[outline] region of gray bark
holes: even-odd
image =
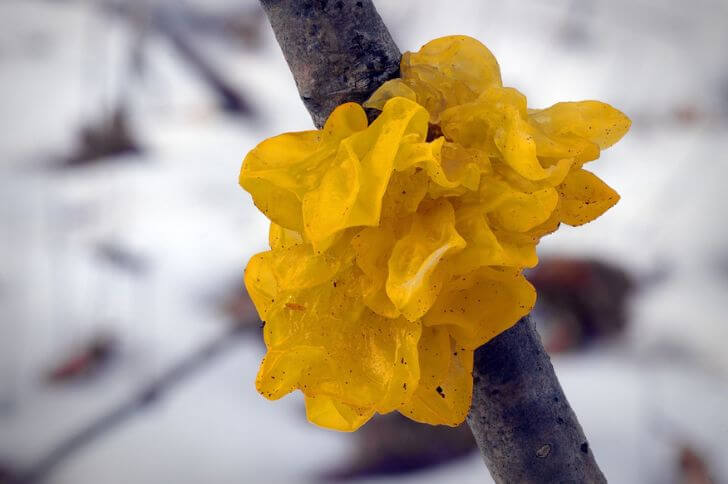
[[[335,106],[350,101],[361,103],[367,99],[374,90],[387,80],[398,76],[401,54],[378,13],[370,0],[260,0],[293,75],[301,97],[316,126],[320,129]]]
[[[497,483],[606,483],[582,429],[564,394],[530,316],[526,316],[511,328],[476,350],[473,375],[474,380],[473,399],[468,421],[489,470]]]
[[[478,349],[475,354],[473,402],[468,421],[491,475],[498,483],[606,483],[580,426],[567,401],[530,317],[525,317],[514,326]],[[260,0],[267,13],[276,36],[290,67],[302,98],[316,125],[320,128],[329,114],[338,104],[348,101],[363,102],[382,82],[397,76],[400,53],[370,0]]]

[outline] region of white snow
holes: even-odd
[[[126,65],[135,33],[92,3],[6,0],[0,4],[0,386],[0,461],[28,466],[70,432],[97,416],[188,352],[223,331],[227,322],[207,296],[222,292],[229,281],[240,281],[247,258],[266,247],[267,222],[236,183],[242,156],[260,140],[283,131],[310,129],[310,122],[269,27],[261,50],[234,48],[221,42],[205,42],[205,51],[247,94],[264,117],[254,122],[227,117],[215,109],[213,96],[163,39],[150,37],[147,46],[147,76],[130,79]],[[487,44],[499,59],[505,83],[521,89],[536,108],[562,100],[593,99],[608,101],[634,118],[632,132],[590,167],[621,193],[622,201],[599,221],[576,229],[564,228],[543,242],[541,253],[593,254],[625,265],[646,281],[661,270],[666,277],[650,283],[634,298],[632,327],[620,344],[553,360],[557,371],[605,475],[617,483],[674,482],[679,446],[687,443],[703,454],[718,482],[727,482],[728,409],[728,330],[722,305],[728,295],[728,235],[724,181],[728,176],[728,61],[726,57],[728,5],[717,0],[648,2],[620,0],[382,1],[375,2],[402,50],[413,50],[436,36],[456,33],[473,35]],[[173,391],[164,400],[69,459],[49,478],[51,483],[92,483],[305,482],[347,458],[351,438],[306,424],[298,395],[272,403],[258,396],[252,384],[263,349],[253,337]],[[80,124],[99,117],[114,104],[122,85],[130,96],[132,124],[146,151],[129,159],[64,170],[52,167],[52,160],[73,149]],[[122,354],[115,369],[94,383],[52,390],[40,381],[48,366],[72,346],[104,328],[122,336]],[[478,455],[446,466],[382,482],[484,482],[486,471]],[[146,272],[136,275],[99,261],[95,247],[110,241],[146,261]],[[698,117],[694,123],[681,122],[673,113],[688,106]],[[197,2],[209,9],[229,7],[234,1]]]

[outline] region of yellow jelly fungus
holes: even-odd
[[[382,111],[370,125],[362,107],[350,102],[335,109],[322,130],[283,134],[263,141],[245,156],[239,182],[252,196],[256,205],[271,221],[269,239],[271,250],[252,257],[245,272],[245,284],[263,322],[267,352],[256,380],[258,392],[275,400],[297,389],[304,393],[308,419],[319,426],[353,432],[375,414],[397,410],[416,421],[454,426],[463,422],[471,403],[473,351],[515,323],[531,309],[537,296],[521,271],[537,264],[536,247],[541,237],[556,230],[561,222],[576,226],[592,221],[616,203],[620,196],[583,166],[625,135],[631,120],[609,105],[595,101],[558,103],[544,110],[527,109],[526,98],[517,90],[502,86],[499,66],[487,47],[467,36],[449,36],[431,41],[418,52],[403,54],[400,78],[384,83],[364,105]]]

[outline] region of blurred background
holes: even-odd
[[[0,482],[96,483],[387,482],[483,483],[490,479],[467,430],[420,426],[392,415],[375,419],[354,435],[327,431],[307,424],[299,393],[271,404],[256,393],[253,382],[263,350],[258,319],[242,290],[242,271],[251,254],[267,249],[267,222],[236,182],[242,158],[259,140],[286,131],[312,128],[265,16],[255,0],[1,0],[0,5]],[[606,476],[618,483],[728,483],[728,325],[722,305],[728,298],[728,55],[728,2],[721,0],[400,0],[375,2],[401,50],[415,50],[434,37],[462,33],[481,39],[499,59],[505,84],[525,92],[532,108],[567,100],[596,99],[611,103],[634,119],[631,132],[590,167],[622,195],[621,202],[596,222],[577,229],[563,228],[541,244],[542,265],[528,275],[540,291],[536,315],[559,378]]]

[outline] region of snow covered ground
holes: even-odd
[[[210,93],[163,38],[150,37],[146,44],[147,72],[143,79],[128,78],[128,52],[136,34],[123,23],[100,12],[95,3],[6,0],[0,3],[0,382],[0,461],[28,467],[70,432],[100,414],[194,348],[220,334],[228,322],[210,299],[240,279],[248,257],[265,248],[267,223],[236,183],[241,158],[258,140],[283,131],[309,129],[310,123],[269,28],[259,50],[241,49],[216,41],[205,42],[205,50],[247,94],[263,118],[251,121],[220,114]],[[580,229],[563,229],[542,244],[542,253],[593,254],[625,265],[646,281],[659,271],[667,274],[638,293],[632,308],[633,325],[621,343],[554,360],[555,368],[607,477],[618,483],[674,483],[680,447],[689,444],[705,458],[717,482],[728,482],[728,350],[728,328],[721,305],[728,295],[728,226],[726,220],[728,163],[728,4],[720,1],[535,0],[383,1],[375,2],[401,48],[412,51],[431,38],[454,33],[473,35],[487,44],[500,61],[505,83],[521,89],[536,108],[562,100],[597,99],[612,103],[634,119],[632,132],[592,167],[623,196],[620,204],[596,222]],[[54,483],[308,482],[349,455],[352,439],[306,424],[298,395],[271,404],[257,395],[252,385],[263,348],[251,337],[156,405],[63,463],[48,479]],[[79,127],[112,107],[123,85],[130,98],[132,127],[145,149],[142,154],[72,169],[60,169],[53,161],[74,148]],[[93,383],[61,389],[45,386],[40,377],[70,347],[102,329],[122,336],[122,354],[111,372]],[[396,479],[400,482],[483,482],[485,470],[478,455],[449,465]],[[98,245],[111,243],[145,262],[143,272],[128,271],[98,259]],[[208,8],[224,8],[228,2],[198,2]]]

